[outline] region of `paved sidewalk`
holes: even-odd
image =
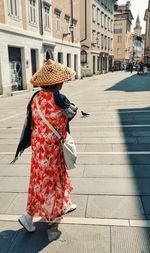
[[[78,153],[78,162],[77,169],[69,171],[75,188],[71,199],[79,206],[76,211],[66,215],[59,223],[52,226],[35,219],[36,230],[35,234],[28,234],[17,222],[18,217],[25,211],[28,185],[31,153],[30,149],[26,150],[14,166],[9,164],[13,158],[19,138],[25,115],[25,108],[33,92],[23,93],[16,96],[3,98],[0,99],[0,184],[0,253],[69,253],[144,253],[150,253],[150,98],[150,73],[146,76],[138,76],[134,73],[114,72],[103,75],[85,78],[64,85],[63,91],[79,108],[78,114],[71,124],[71,130],[76,142]],[[81,110],[90,114],[86,119],[81,114]]]

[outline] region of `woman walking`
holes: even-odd
[[[62,88],[63,82],[71,79],[75,74],[73,70],[63,65],[49,59],[44,66],[33,75],[31,82],[34,86],[41,86],[42,89],[33,96],[28,106],[28,122],[23,132],[22,137],[17,150],[16,157],[25,149],[25,132],[27,132],[27,128],[31,127],[31,140],[32,154],[30,176],[26,214],[21,216],[19,219],[20,224],[29,232],[34,232],[36,228],[33,223],[33,216],[39,216],[50,222],[55,222],[55,220],[63,215],[68,211],[72,211],[76,209],[76,205],[71,203],[70,195],[73,189],[72,183],[68,174],[63,154],[62,146],[60,141],[56,136],[43,121],[38,113],[37,104],[38,104],[42,113],[46,119],[59,133],[65,139],[69,128],[69,121],[76,115],[77,109],[64,95],[60,94],[59,90]]]

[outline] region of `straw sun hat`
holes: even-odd
[[[30,81],[33,86],[40,86],[53,85],[58,84],[71,79],[75,74],[74,70],[65,66],[64,65],[49,59],[32,77]]]

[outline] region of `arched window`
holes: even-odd
[[[82,50],[81,53],[81,63],[87,63],[87,52],[84,50]]]

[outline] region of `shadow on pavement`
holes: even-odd
[[[34,233],[28,233],[25,229],[21,229],[16,231],[12,230],[7,230],[0,233],[0,253],[36,253],[40,252],[45,248],[51,243],[59,238],[62,232],[58,230],[58,224],[48,225],[47,223],[37,222],[36,224],[35,222],[36,230]]]
[[[150,107],[145,108],[135,108],[123,109],[117,110],[120,118],[120,126],[122,127],[122,131],[124,138],[126,147],[126,151],[131,152],[145,152],[150,151]],[[139,199],[143,208],[143,210],[140,209],[138,205],[137,206],[139,209],[141,219],[148,220],[150,219],[150,154],[135,154],[127,153],[128,161],[130,166],[132,177],[132,183],[136,190],[136,195]],[[149,246],[150,244],[150,230],[146,228],[142,228],[145,232],[145,238]],[[133,137],[135,139],[135,143],[130,143],[129,139]],[[145,226],[146,224],[149,226],[148,222],[145,221]],[[148,252],[150,251],[145,251]]]
[[[107,91],[120,91],[131,92],[135,92],[150,91],[150,73],[149,73],[146,75],[140,76],[136,74],[131,76],[131,77],[126,78],[123,80],[117,83],[113,86],[106,90]]]

